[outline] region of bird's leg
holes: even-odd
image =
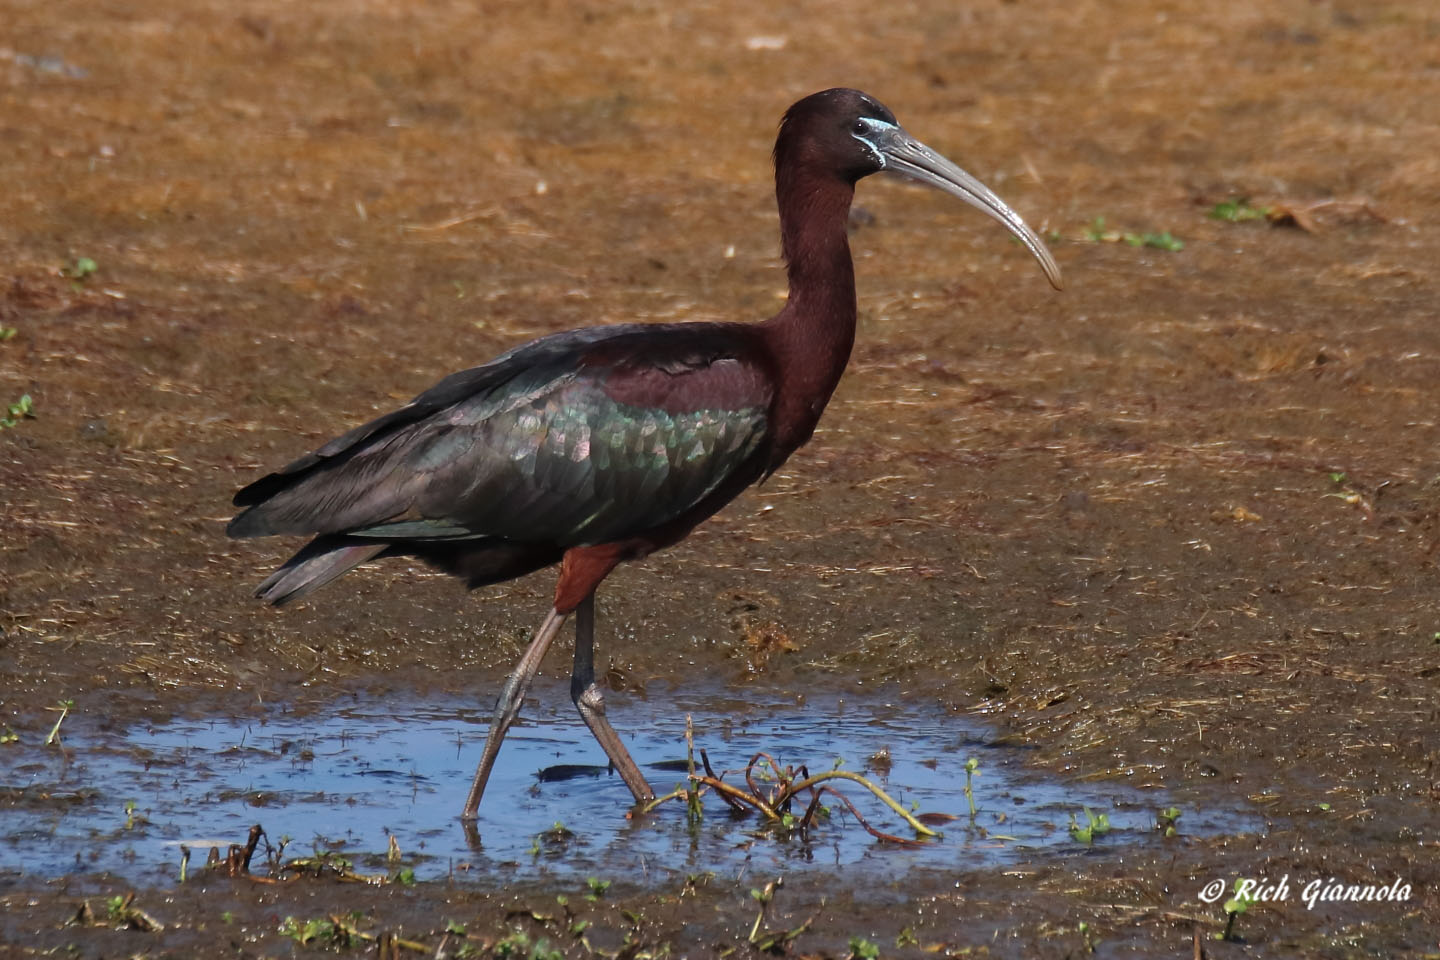
[[[485,745],[461,818],[465,820],[475,819],[487,781],[506,733],[518,715],[521,704],[551,643],[568,616],[553,609],[537,630],[529,646],[509,676],[498,700]]]
[[[576,609],[576,635],[574,665],[571,687],[571,696],[581,716],[638,802],[654,799],[654,793],[606,717],[602,691],[594,680],[593,658],[594,636],[594,610],[595,600],[593,590]]]

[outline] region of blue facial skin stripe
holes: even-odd
[[[895,126],[884,121],[872,118],[859,118],[859,122],[869,128],[870,134],[878,140],[881,134],[895,130]],[[852,133],[852,137],[868,149],[879,167],[883,170],[886,166],[886,158],[875,143],[860,134]]]

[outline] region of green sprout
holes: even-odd
[[[589,891],[585,896],[586,900],[592,902],[598,901],[606,892],[611,885],[611,881],[603,881],[593,877],[586,877],[586,883]]]
[[[59,701],[57,708],[50,708],[60,710],[60,716],[56,721],[45,741],[45,745],[48,746],[55,744],[58,740],[59,731],[62,723],[69,711],[73,708],[75,703],[73,699]]]
[[[1178,252],[1184,249],[1184,242],[1176,238],[1168,231],[1158,233],[1150,232],[1140,234],[1126,233],[1123,237],[1124,242],[1133,247],[1147,247],[1164,250],[1170,252]]]
[[[286,916],[277,930],[280,935],[294,940],[301,945],[307,945],[313,943],[337,943],[337,928],[333,921],[322,918],[314,918],[301,922],[292,916]]]
[[[1119,235],[1111,232],[1107,232],[1105,228],[1105,218],[1097,215],[1085,231],[1085,239],[1090,242],[1114,242],[1119,239]]]
[[[565,826],[563,822],[556,820],[551,829],[535,834],[529,849],[530,856],[538,858],[544,847],[562,848],[570,840],[574,837],[574,833]]]
[[[0,428],[14,428],[22,418],[34,418],[33,409],[33,400],[29,394],[23,394],[17,402],[6,405],[7,415],[0,418]]]
[[[880,956],[880,947],[872,942],[857,936],[852,936],[849,940],[849,960],[877,960]]]
[[[1091,844],[1095,836],[1101,836],[1109,832],[1111,828],[1107,813],[1095,814],[1086,806],[1083,810],[1086,820],[1086,825],[1080,825],[1075,815],[1070,814],[1070,832],[1072,839],[1087,845]]]
[[[1272,209],[1268,207],[1256,207],[1251,205],[1248,198],[1240,197],[1216,204],[1207,215],[1212,219],[1230,222],[1244,222],[1264,219],[1270,216]]]
[[[547,940],[542,938],[532,943],[527,935],[522,931],[516,931],[510,935],[496,942],[492,950],[492,955],[499,960],[563,960],[563,954],[560,950],[551,948]]]
[[[796,927],[765,932],[762,929],[770,905],[774,898],[776,890],[783,886],[783,878],[778,878],[766,884],[763,889],[751,889],[750,895],[760,906],[747,938],[748,942],[757,952],[789,955],[794,941],[808,930],[813,919],[807,920]]]
[[[1245,890],[1245,881],[1241,879],[1236,879],[1232,897],[1223,904],[1223,908],[1228,916],[1224,932],[1215,934],[1215,939],[1229,942],[1235,939],[1233,934],[1236,918],[1247,911],[1250,904],[1254,902],[1254,897],[1247,894]]]
[[[1115,231],[1106,229],[1104,217],[1096,217],[1085,231],[1084,238],[1090,242],[1123,243],[1135,247],[1149,247],[1172,252],[1183,250],[1184,242],[1176,238],[1168,231],[1139,233]]]
[[[969,815],[972,822],[976,819],[977,811],[973,791],[972,777],[978,776],[979,761],[974,758],[968,758],[965,764],[966,781],[964,791],[969,807]]]
[[[1177,807],[1171,806],[1157,815],[1156,829],[1162,831],[1166,838],[1177,836],[1176,823],[1182,814],[1181,810]]]
[[[0,326],[0,342],[8,341],[16,336],[18,332],[17,328]]]
[[[98,265],[94,259],[82,256],[75,259],[69,268],[62,268],[61,274],[73,280],[82,282],[98,270]]]

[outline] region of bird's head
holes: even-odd
[[[858,89],[835,88],[809,95],[792,105],[783,118],[775,149],[776,170],[783,180],[787,169],[826,173],[853,185],[863,177],[882,172],[898,175],[936,188],[957,197],[998,221],[1022,242],[1037,259],[1053,287],[1061,289],[1060,269],[1044,244],[1015,211],[975,177],[910,135],[883,104]]]

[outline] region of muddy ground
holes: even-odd
[[[662,697],[670,679],[705,671],[731,684],[853,691],[887,681],[909,697],[979,714],[1054,772],[1163,786],[1197,805],[1262,811],[1265,831],[872,886],[855,874],[794,881],[775,895],[775,925],[814,921],[789,949],[843,957],[855,935],[895,951],[1015,957],[1194,955],[1352,957],[1440,955],[1440,416],[1435,267],[1440,260],[1440,11],[1426,3],[1057,2],[720,4],[48,2],[10,0],[0,39],[0,328],[0,408],[31,396],[34,413],[0,432],[0,724],[21,738],[44,737],[55,701],[74,699],[79,727],[328,699],[348,691],[471,691],[486,704],[553,588],[550,574],[476,593],[403,561],[352,575],[292,610],[261,609],[248,590],[296,544],[223,539],[233,489],[459,369],[548,331],[612,321],[767,317],[782,295],[768,154],[779,113],[796,97],[831,84],[861,86],[890,105],[909,129],[984,179],[1049,237],[1068,284],[1059,295],[995,225],[940,195],[889,182],[863,182],[854,235],[862,327],[851,368],[811,445],[680,546],[613,576],[600,601],[611,685]],[[34,877],[0,863],[4,956],[284,956],[310,951],[277,931],[278,918],[360,910],[366,932],[400,931],[435,952],[448,920],[464,922],[481,951],[518,928],[584,956],[544,885],[514,889],[487,877],[370,889],[317,880],[279,887],[225,878],[137,892],[164,932],[107,929],[102,901],[130,889],[124,876]],[[685,892],[620,877],[603,902],[584,905],[596,949],[697,955],[748,946],[752,883],[715,880]],[[1197,897],[1212,877],[1279,876],[1412,885],[1407,903],[1255,906],[1241,921],[1242,942],[1216,942],[1224,912]],[[1230,223],[1209,214],[1238,197],[1272,216]],[[99,922],[66,925],[89,896]],[[780,633],[795,647],[776,652],[751,641]]]

